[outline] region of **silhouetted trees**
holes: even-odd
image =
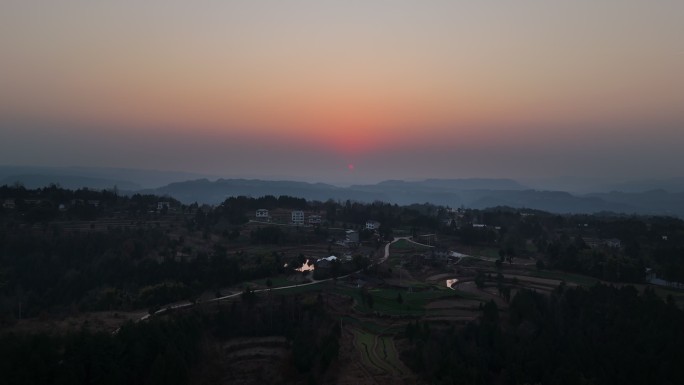
[[[484,305],[480,321],[468,324],[463,330],[443,329],[428,334],[416,332],[421,329],[414,325],[407,327],[406,336],[414,347],[405,354],[406,363],[423,374],[429,383],[508,384],[552,383],[557,384],[654,384],[679,383],[684,377],[684,352],[681,347],[684,342],[684,332],[681,327],[684,320],[684,312],[671,303],[664,302],[647,289],[641,296],[632,285],[619,288],[597,285],[589,289],[560,287],[548,297],[530,290],[521,290],[511,299],[508,317],[501,317],[494,301]]]

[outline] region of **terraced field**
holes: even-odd
[[[392,337],[379,335],[367,332],[360,329],[352,328],[351,330],[354,336],[354,344],[361,356],[361,361],[373,375],[388,375],[394,377],[401,377],[408,372],[401,362]]]
[[[362,313],[380,313],[388,315],[400,315],[417,316],[425,314],[425,305],[433,300],[460,296],[455,291],[445,288],[436,288],[413,292],[390,288],[374,289],[367,291],[373,298],[373,304],[371,307],[362,297],[361,291],[357,289],[338,287],[334,289],[338,294],[348,295],[354,298],[356,304],[355,309]],[[401,294],[401,304],[398,299]]]

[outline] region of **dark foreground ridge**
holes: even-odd
[[[402,206],[382,202],[312,201],[290,196],[232,197],[215,206],[187,204],[166,196],[120,193],[116,190],[4,187],[0,187],[0,365],[3,381],[12,384],[304,384],[308,383],[385,384],[457,383],[476,384],[623,384],[682,383],[684,302],[684,221],[670,217],[603,215],[559,215],[537,210],[497,207],[480,210],[426,204]]]

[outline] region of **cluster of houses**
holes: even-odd
[[[16,199],[8,198],[2,202],[2,209],[12,210],[23,207],[37,207],[45,204],[54,207],[55,204],[49,200],[37,198],[19,200],[18,203]],[[103,206],[102,201],[95,199],[73,199],[68,202],[60,203],[55,206],[61,211],[65,211],[70,208],[81,206],[88,206],[96,208]],[[157,212],[161,212],[172,208],[171,202],[167,201],[158,201],[156,207]]]
[[[593,249],[596,248],[600,248],[604,247],[611,248],[621,248],[621,240],[613,238],[611,239],[601,239],[595,238],[583,237],[582,239],[586,245]]]
[[[304,224],[314,225],[321,224],[323,220],[321,215],[312,213],[308,214],[301,210],[294,210],[289,213],[289,218],[285,217],[284,212],[277,210],[273,213],[267,209],[258,209],[255,213],[255,220],[261,222],[287,222],[288,218],[290,224],[299,225],[306,225]]]
[[[307,213],[302,210],[294,210],[290,211],[282,210],[277,210],[259,209],[255,211],[255,221],[269,223],[273,222],[285,224],[286,223],[299,226],[308,225],[314,225],[321,224],[323,220],[321,215],[313,213]],[[350,229],[345,231],[345,239],[336,242],[341,246],[354,247],[359,245],[360,239],[359,231]],[[376,231],[382,226],[380,222],[373,220],[368,220],[365,224],[365,230]]]
[[[289,213],[287,218],[282,211],[278,210],[272,212],[267,209],[258,209],[255,213],[255,220],[261,222],[288,222],[295,225],[303,225],[307,223],[313,225],[322,223],[322,219],[321,215],[315,214],[310,214],[307,216],[303,210],[294,210]]]
[[[381,225],[381,223],[377,221],[373,220],[368,220],[365,225],[365,228],[368,230],[374,231],[379,229]]]
[[[58,209],[61,211],[65,211],[69,207],[80,205],[86,205],[94,207],[100,207],[100,200],[92,200],[74,199],[67,203],[61,203],[57,205]],[[49,205],[53,205],[52,201],[41,199],[24,199],[19,201],[25,206],[30,207],[37,207],[45,204]],[[21,207],[17,200],[9,198],[10,199],[5,199],[2,205],[3,209],[16,209],[18,206]]]
[[[293,225],[315,225],[320,224],[324,221],[320,214],[310,213],[306,213],[302,210],[293,210],[289,212],[289,218],[285,217],[284,213],[280,210],[270,211],[267,209],[259,209],[255,211],[255,220],[259,222],[273,222],[284,223],[288,222]],[[348,230],[346,236],[348,242],[359,243],[359,238],[358,231]],[[380,222],[373,220],[368,220],[365,224],[365,229],[375,231],[379,229],[381,225]]]

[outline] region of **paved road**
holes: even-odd
[[[167,305],[151,314],[146,314],[135,321],[138,322],[143,321],[154,315],[160,315],[170,310],[179,309],[190,307],[200,303],[209,303],[221,301],[237,297],[243,293],[241,292],[231,294],[211,299],[201,302],[186,302]],[[435,247],[428,245],[413,241],[409,235],[405,237],[396,237],[385,245],[384,253],[382,258],[369,266],[379,265],[386,261],[389,257],[391,245],[401,240],[405,240],[422,246]],[[333,280],[335,278],[329,278],[320,280],[314,280],[310,282],[274,288],[268,289],[259,289],[253,291],[256,293],[265,292],[271,290],[282,290],[319,284]],[[478,259],[490,262],[494,262],[497,258],[491,258],[467,255],[456,253],[461,257],[457,263],[466,258],[471,258]],[[526,261],[524,262],[515,262],[512,264],[529,265],[534,264],[534,261],[530,262]],[[346,275],[338,277],[338,279],[343,279],[360,271],[357,271]],[[113,333],[118,333],[118,329]]]
[[[208,303],[215,302],[237,297],[243,293],[241,292],[231,294],[215,298],[201,302],[186,302],[167,305],[151,314],[147,314],[139,318],[136,322],[143,321],[149,318],[153,315],[160,315],[170,310],[186,308],[196,305],[198,303]],[[326,278],[328,279],[314,280],[311,282],[280,287],[268,289],[260,289],[254,290],[255,293],[264,292],[271,290],[282,290],[294,288],[319,284],[333,280],[335,278]],[[399,237],[394,239],[386,244],[383,257],[371,266],[383,263],[389,256],[389,251],[391,244],[403,239],[410,240],[409,237]],[[358,273],[358,271],[346,275],[338,277],[338,279],[343,279],[353,274]],[[118,328],[114,333],[118,332]]]

